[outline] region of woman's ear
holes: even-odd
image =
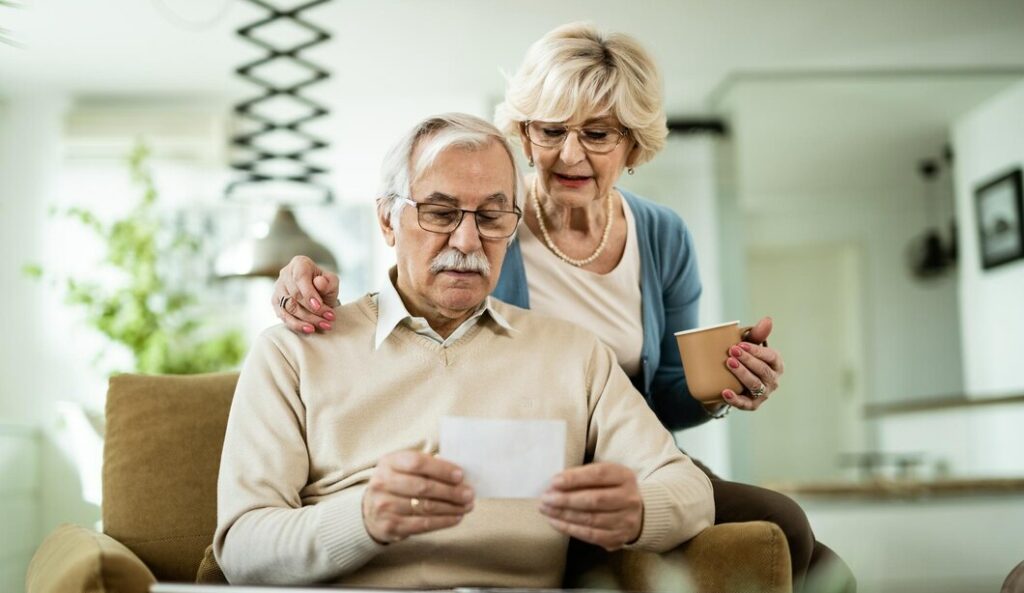
[[[526,128],[527,125],[525,121],[523,122],[519,122],[519,130],[520,140],[524,154],[531,165],[534,161],[534,158],[532,154],[533,146],[529,139]]]
[[[633,140],[632,146],[627,155],[625,164],[627,168],[631,168],[636,166],[636,161],[638,160],[640,152],[640,146]]]

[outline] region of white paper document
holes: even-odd
[[[440,429],[439,456],[461,467],[465,473],[465,479],[474,489],[476,498],[538,498],[548,487],[552,478],[565,468],[566,425],[563,420],[510,420],[457,417],[441,417]]]

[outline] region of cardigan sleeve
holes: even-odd
[[[299,394],[299,375],[294,364],[268,334],[269,330],[258,338],[244,364],[230,410],[218,480],[218,511],[214,550],[218,562],[230,584],[297,584],[318,582],[333,578],[362,566],[382,548],[366,532],[361,513],[363,486],[351,487],[312,505],[304,505],[300,493],[307,483],[309,466],[305,435],[305,408]]]
[[[663,315],[659,348],[659,358],[649,389],[650,406],[666,428],[673,431],[700,425],[710,418],[699,401],[690,396],[674,332],[695,328],[698,323],[698,307],[702,288],[692,236],[678,215],[667,210],[656,217],[655,234],[651,239],[653,252],[652,264],[657,266],[656,273],[661,282],[661,292],[653,298],[660,298]]]

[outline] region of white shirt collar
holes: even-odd
[[[400,323],[405,323],[413,330],[432,339],[445,347],[463,335],[476,324],[485,312],[502,328],[510,332],[515,331],[505,318],[492,306],[491,297],[487,296],[479,308],[446,339],[443,338],[432,329],[424,317],[413,317],[406,308],[394,284],[396,275],[395,268],[388,271],[386,280],[377,296],[378,318],[375,335],[375,349],[379,349],[381,345]]]

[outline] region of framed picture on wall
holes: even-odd
[[[982,266],[985,270],[1024,258],[1024,203],[1022,199],[1022,170],[1018,168],[1009,173],[977,187],[975,191],[975,199]]]

